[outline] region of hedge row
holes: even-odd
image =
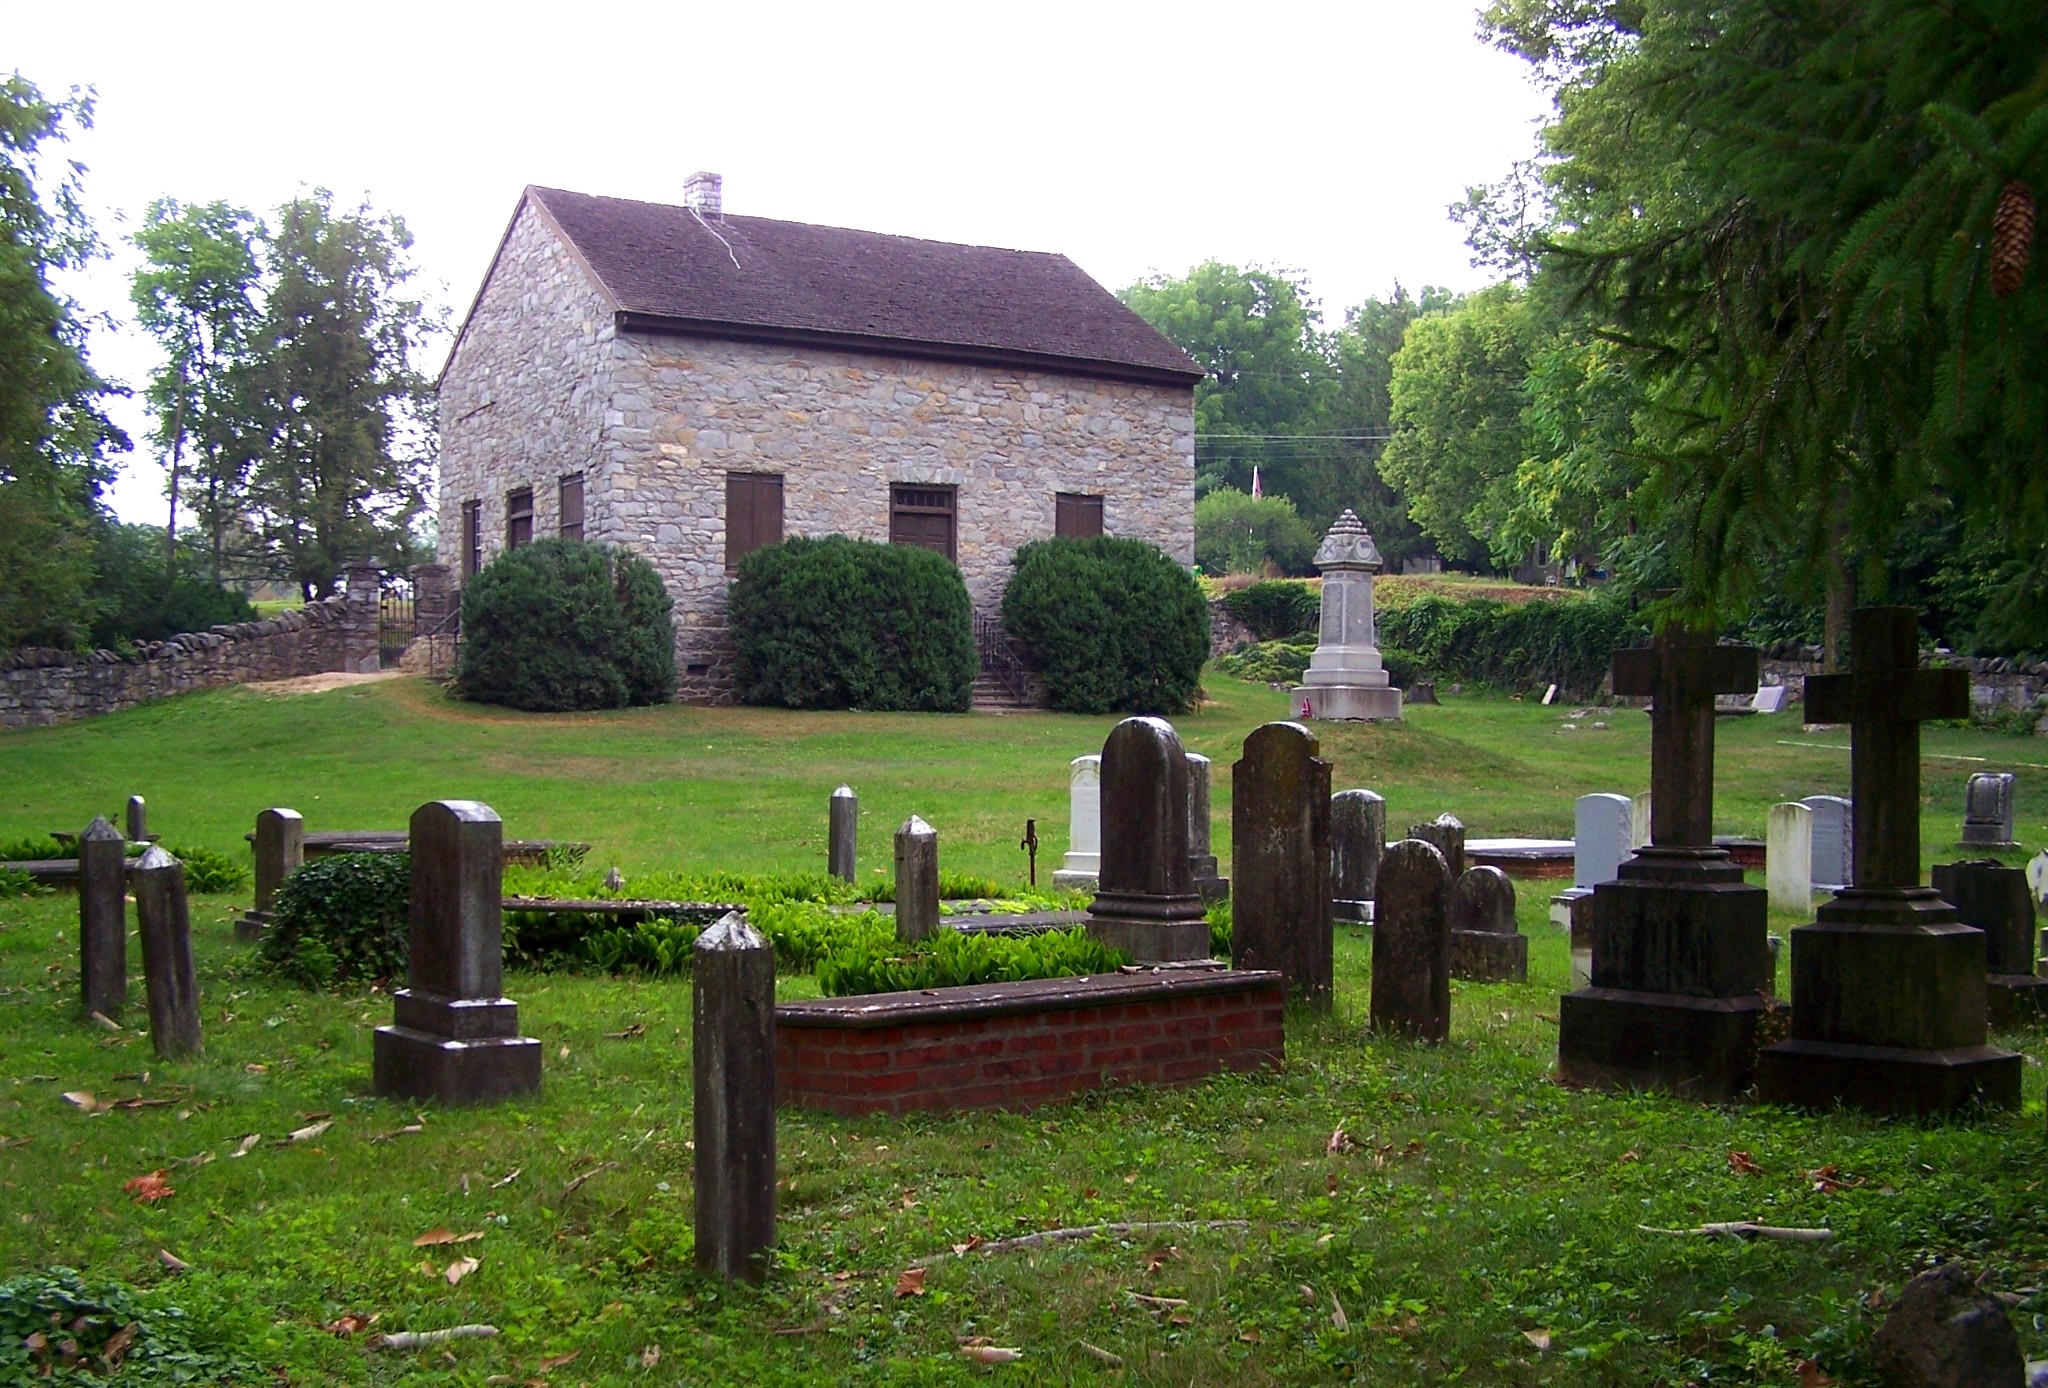
[[[1488,599],[1461,601],[1426,596],[1409,605],[1379,614],[1378,639],[1381,647],[1400,650],[1430,677],[1483,683],[1513,690],[1555,682],[1567,697],[1584,698],[1596,694],[1608,674],[1614,650],[1648,642],[1651,633],[1645,621],[1616,602],[1594,599],[1511,605]]]

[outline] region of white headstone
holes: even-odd
[[[1555,683],[1550,683],[1540,701],[1543,706],[1550,706],[1555,703],[1558,687]]]
[[[1652,833],[1652,794],[1648,790],[1633,797],[1631,803],[1630,847],[1635,850],[1650,844]]]
[[[1755,696],[1753,707],[1758,714],[1775,714],[1783,709],[1787,689],[1783,685],[1768,686],[1760,686]]]
[[[1772,806],[1768,813],[1766,841],[1766,874],[1770,908],[1806,915],[1812,907],[1813,810],[1799,802],[1787,802]]]
[[[2030,861],[2026,870],[2029,887],[2038,905],[2048,910],[2048,850],[2044,850]]]
[[[1581,797],[1576,803],[1575,817],[1574,886],[1589,888],[1616,879],[1620,864],[1630,856],[1631,828],[1633,805],[1629,797],[1611,793],[1596,793]]]
[[[1853,883],[1853,804],[1849,799],[1837,796],[1812,796],[1802,802],[1813,812],[1811,838],[1811,885],[1815,890],[1840,891]]]
[[[1055,886],[1079,890],[1090,890],[1096,886],[1100,868],[1100,776],[1101,758],[1098,753],[1075,758],[1070,765],[1070,820],[1069,847],[1061,867],[1052,875]]]

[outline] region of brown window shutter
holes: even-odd
[[[1068,538],[1091,538],[1103,534],[1103,500],[1102,496],[1065,493],[1057,493],[1056,498],[1056,536]]]
[[[755,549],[778,543],[783,539],[783,476],[770,474],[728,473],[726,488],[727,513],[726,526],[726,568],[734,568],[742,557]]]
[[[583,539],[584,525],[584,476],[581,472],[562,477],[559,486],[559,531],[562,537],[577,540]]]

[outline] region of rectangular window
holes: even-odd
[[[949,486],[912,485],[892,485],[891,497],[890,539],[892,543],[914,545],[930,549],[950,559],[956,559],[956,489]]]
[[[1067,538],[1091,538],[1103,535],[1103,497],[1096,495],[1057,493],[1056,498],[1056,536]]]
[[[731,472],[726,475],[726,568],[733,569],[744,555],[756,549],[779,543],[783,538],[783,475]]]
[[[584,478],[582,472],[563,476],[559,483],[559,534],[566,539],[582,540],[584,528]]]
[[[470,500],[462,504],[462,571],[465,578],[472,577],[478,573],[482,564],[481,500]]]
[[[517,548],[530,543],[533,538],[533,524],[534,514],[532,489],[528,487],[514,490],[507,494],[506,545],[508,549]]]

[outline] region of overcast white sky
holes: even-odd
[[[152,197],[223,198],[263,212],[305,187],[324,186],[407,218],[425,292],[462,312],[523,186],[530,182],[653,200],[679,200],[685,174],[700,167],[723,173],[727,211],[1067,254],[1113,290],[1151,271],[1178,273],[1207,258],[1305,271],[1328,316],[1393,284],[1480,285],[1446,206],[1529,151],[1545,103],[1518,62],[1478,41],[1472,0],[1355,0],[1348,4],[699,4],[288,4],[172,3],[47,6],[8,17],[6,62],[51,93],[86,84],[98,89],[98,127],[72,145],[104,234],[119,243]],[[162,523],[162,473],[139,443],[114,494],[124,519]],[[148,343],[128,327],[93,338],[101,372],[139,386],[155,361]],[[73,288],[89,308],[125,315],[130,254],[123,252]],[[139,440],[144,420],[131,405],[118,413]]]

